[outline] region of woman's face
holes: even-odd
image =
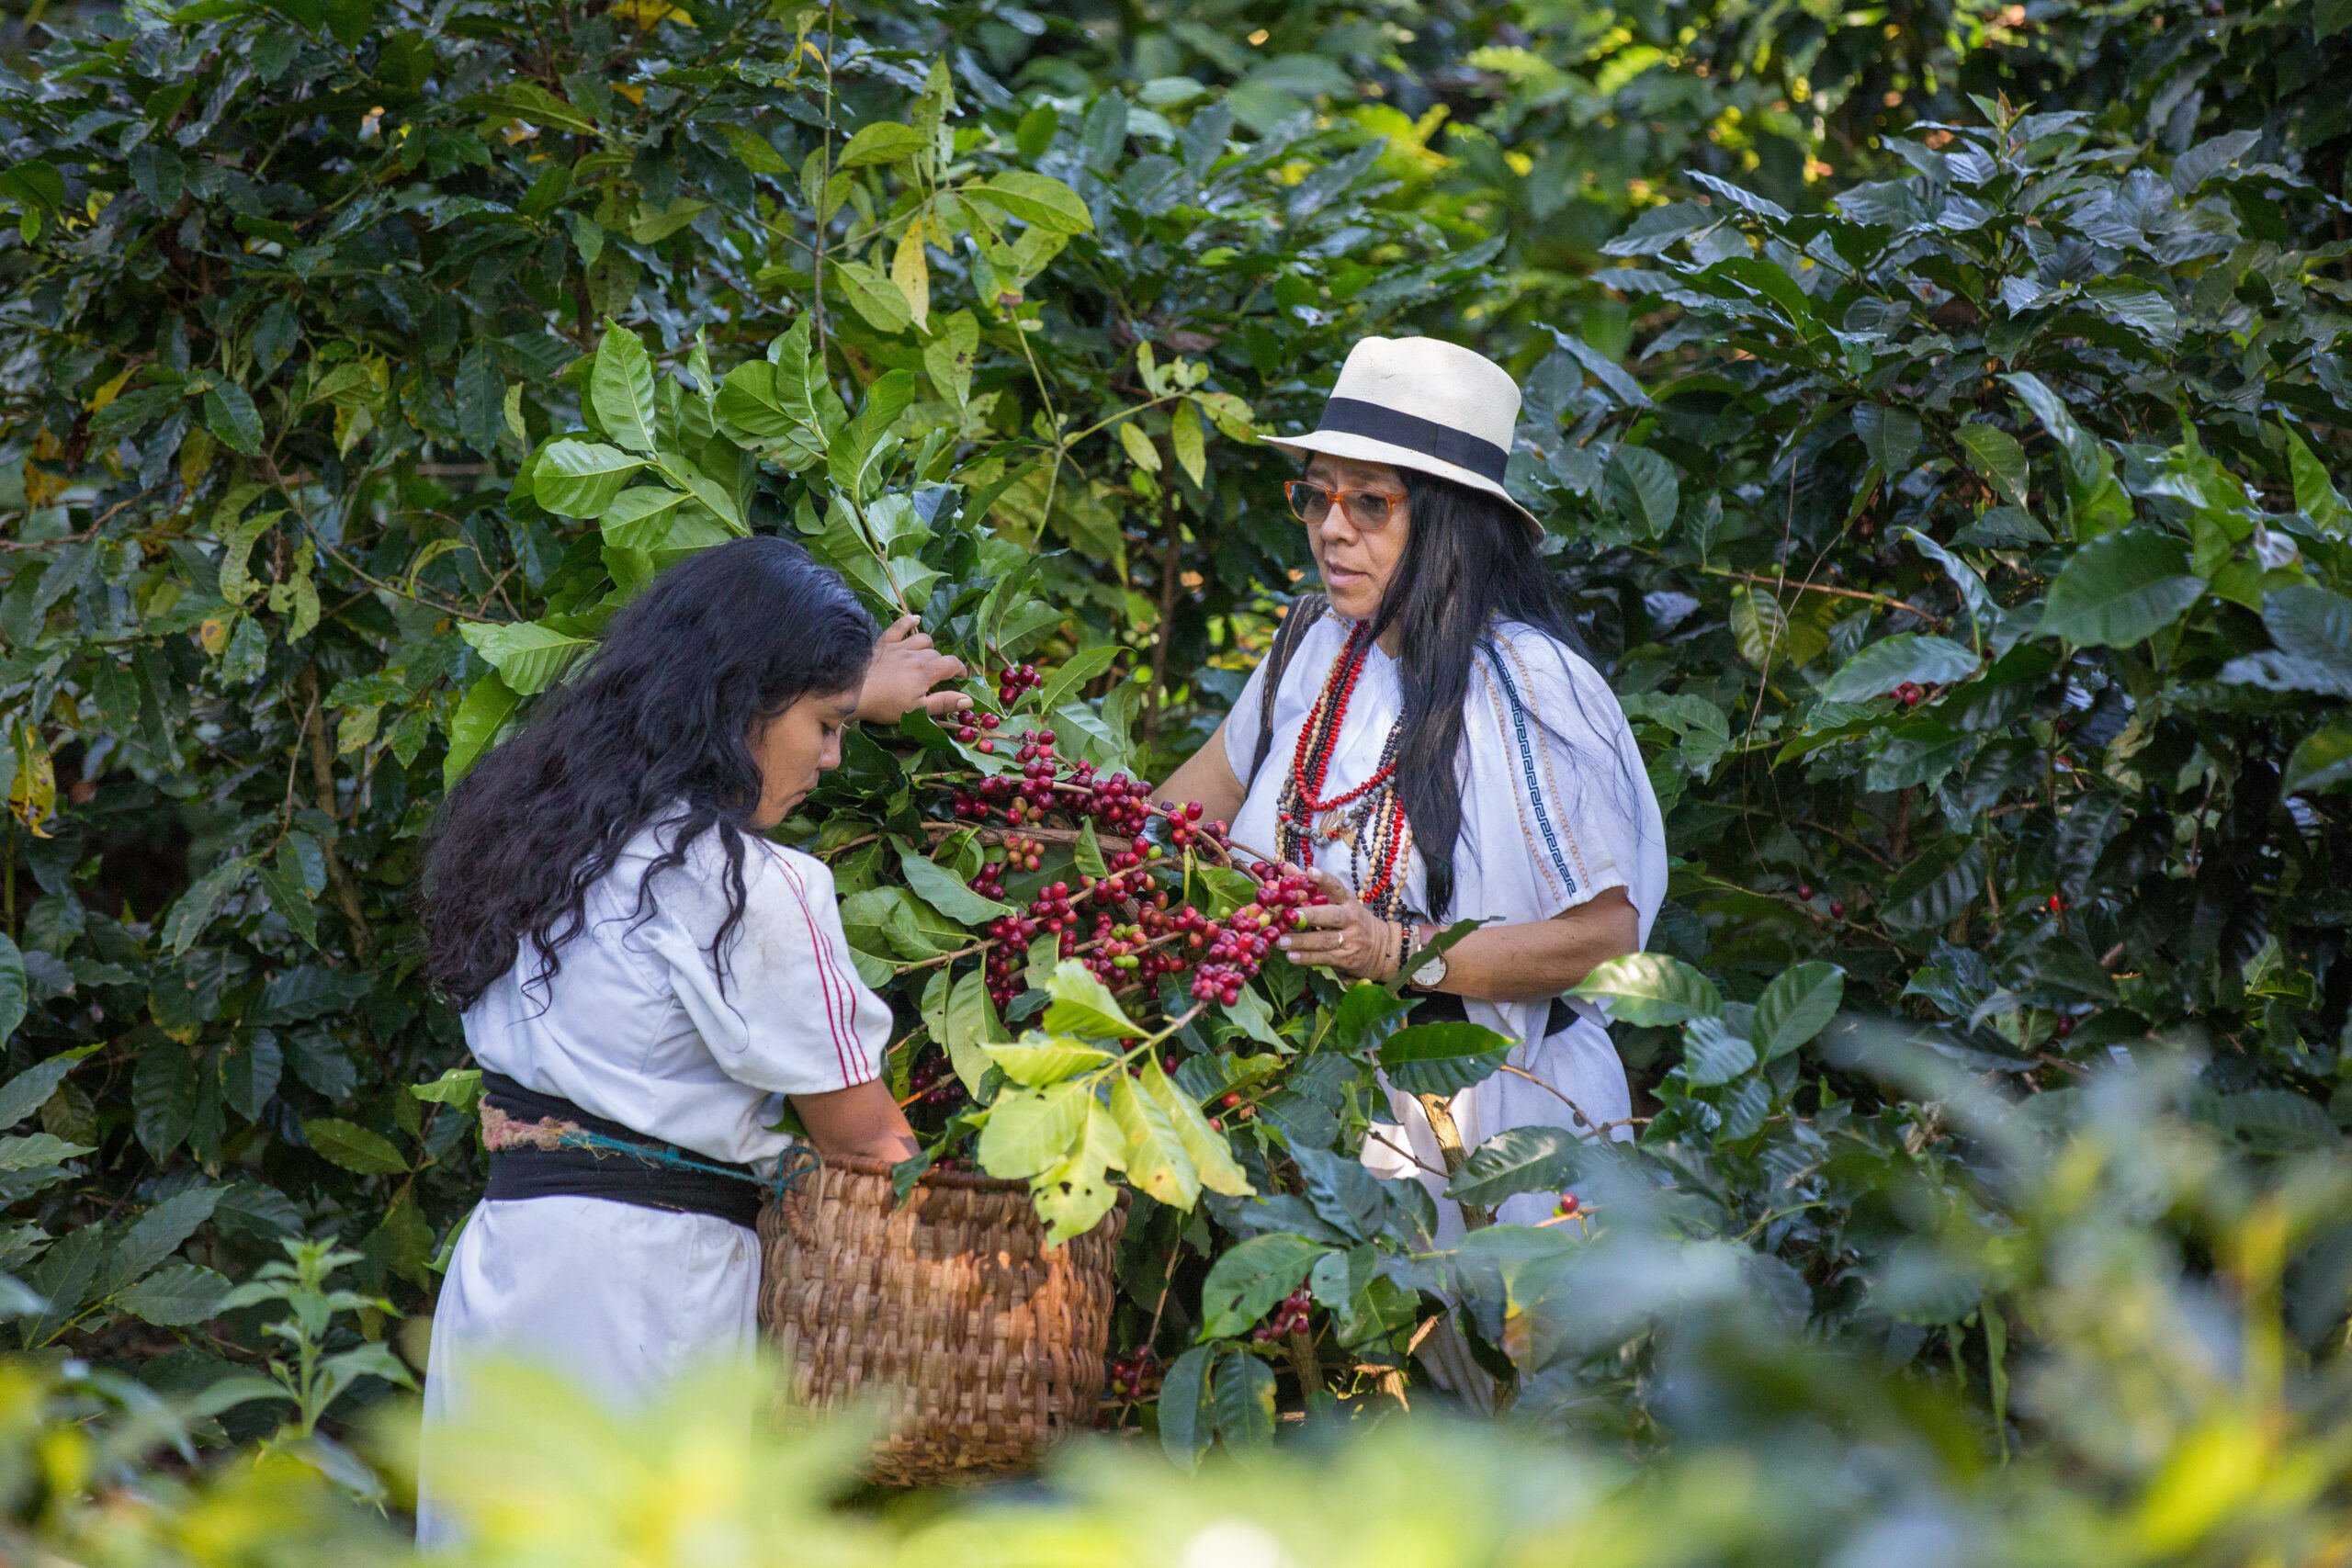
[[[804,695],[776,716],[756,725],[746,741],[761,772],[763,791],[751,825],[763,832],[784,820],[814,788],[820,774],[840,765],[842,728],[857,709],[862,687],[853,687],[840,693]]]
[[[1375,531],[1360,528],[1345,506],[1333,504],[1321,524],[1306,525],[1309,545],[1333,609],[1349,620],[1366,620],[1377,610],[1403,557],[1410,534],[1409,504],[1403,478],[1394,466],[1317,454],[1307,467],[1305,477],[1336,491],[1371,490],[1391,498],[1390,522]]]

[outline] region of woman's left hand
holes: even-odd
[[[1397,973],[1399,926],[1376,915],[1333,875],[1317,868],[1306,872],[1331,902],[1301,909],[1298,928],[1278,940],[1277,946],[1295,963],[1329,969],[1343,976],[1384,982]]]
[[[941,682],[966,675],[967,668],[961,660],[936,652],[932,636],[920,630],[918,617],[909,614],[884,632],[867,671],[856,717],[862,721],[884,725],[895,724],[907,712],[919,706],[934,717],[943,719],[972,705],[970,697],[959,692],[933,692]]]

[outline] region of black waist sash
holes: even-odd
[[[1464,1000],[1454,993],[1419,993],[1419,1002],[1407,1021],[1415,1024],[1468,1021]],[[1564,997],[1552,998],[1540,1037],[1545,1039],[1571,1026],[1578,1015]]]
[[[557,1121],[574,1124],[585,1132],[648,1152],[645,1158],[611,1147],[520,1145],[489,1151],[488,1201],[515,1201],[554,1196],[581,1196],[673,1212],[709,1215],[748,1227],[755,1227],[765,1183],[748,1165],[727,1164],[682,1149],[589,1112],[563,1098],[529,1089],[503,1074],[483,1070],[484,1102],[518,1122]],[[687,1168],[668,1160],[684,1160],[707,1168]]]

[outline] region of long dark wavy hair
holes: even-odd
[[[1394,623],[1407,627],[1398,656],[1402,737],[1396,761],[1396,789],[1424,864],[1428,916],[1442,917],[1452,902],[1454,882],[1453,856],[1462,821],[1462,783],[1459,772],[1466,696],[1480,642],[1498,622],[1517,620],[1550,636],[1580,655],[1584,652],[1532,532],[1515,511],[1497,498],[1437,477],[1405,468],[1400,471],[1409,500],[1409,535],[1402,558],[1376,612],[1371,632],[1376,637]]]
[[[744,838],[763,784],[749,742],[755,728],[805,695],[842,692],[861,682],[878,636],[874,621],[840,577],[787,540],[762,536],[708,549],[671,569],[615,618],[586,666],[539,706],[518,733],[481,760],[445,801],[424,861],[424,924],[431,984],[458,1009],[469,1007],[531,948],[539,962],[530,979],[542,985],[560,969],[559,949],[585,924],[587,893],[642,827],[676,811],[676,829],[641,883],[635,918],[645,919],[654,877],[679,864],[700,834],[716,829],[725,856],[727,912],[710,949],[724,983],[724,948],[742,919]]]

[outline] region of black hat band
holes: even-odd
[[[1407,448],[1465,469],[1499,485],[1504,481],[1509,455],[1506,449],[1474,434],[1412,414],[1360,400],[1334,397],[1327,401],[1317,432],[1353,434]]]

